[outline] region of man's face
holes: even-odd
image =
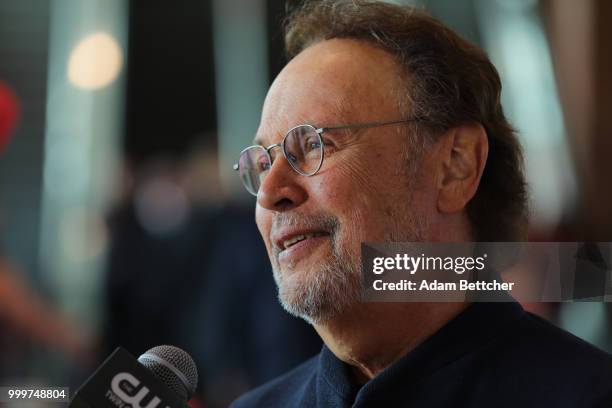
[[[318,173],[311,177],[301,176],[293,170],[278,148],[271,150],[274,162],[259,191],[256,210],[256,222],[263,238],[272,264],[281,302],[288,311],[314,323],[322,323],[344,312],[360,301],[360,246],[361,242],[421,241],[431,197],[421,186],[426,185],[425,176],[409,174],[408,138],[401,124],[368,129],[324,132],[323,137],[325,153],[323,165]],[[264,146],[281,142],[286,131],[296,125],[305,123],[320,127],[402,119],[395,94],[401,87],[398,68],[391,55],[365,42],[337,39],[318,43],[306,49],[288,64],[273,83],[266,98],[256,142]]]

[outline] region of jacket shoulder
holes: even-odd
[[[521,323],[521,330],[509,340],[518,345],[519,354],[510,354],[515,362],[509,364],[513,366],[522,362],[522,370],[513,370],[525,381],[522,390],[532,389],[534,395],[562,396],[569,406],[612,406],[612,355],[530,313],[525,313]],[[515,377],[513,383],[523,383]]]
[[[521,323],[523,327],[523,340],[531,344],[533,348],[532,352],[537,352],[543,357],[547,356],[568,365],[572,368],[591,367],[599,367],[612,369],[612,355],[602,350],[566,331],[561,329],[538,316],[532,314],[527,312],[524,317]]]
[[[281,407],[300,406],[302,400],[306,393],[309,384],[314,380],[318,363],[319,355],[316,355],[288,372],[244,394],[231,404],[231,408],[273,407]]]

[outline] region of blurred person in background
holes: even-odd
[[[94,337],[84,329],[31,289],[28,284],[23,278],[23,273],[4,255],[0,254],[0,342],[2,342],[2,369],[0,373],[8,377],[16,374],[12,370],[20,366],[22,362],[23,345],[30,343],[36,347],[44,346],[53,352],[58,351],[65,354],[70,360],[80,365],[84,368],[88,368],[96,356]]]
[[[47,301],[32,289],[26,279],[24,271],[14,264],[0,246],[0,350],[0,377],[10,378],[16,374],[17,370],[23,363],[24,344],[30,343],[36,347],[44,346],[53,352],[58,351],[65,354],[68,358],[86,368],[95,358],[95,345],[93,336],[63,313],[54,305]],[[12,135],[16,129],[19,117],[19,104],[16,96],[9,87],[0,81],[0,154],[4,151]]]
[[[289,17],[285,41],[291,59],[269,89],[254,145],[242,151],[237,167],[247,191],[257,196],[256,221],[268,252],[281,303],[288,312],[311,323],[325,344],[318,356],[237,400],[234,407],[345,406],[477,407],[606,406],[612,405],[612,357],[528,312],[510,298],[505,303],[369,303],[360,301],[360,243],[365,242],[418,242],[525,241],[527,222],[527,194],[522,169],[521,147],[501,108],[501,84],[497,71],[482,51],[437,21],[414,8],[369,1],[308,1]]]

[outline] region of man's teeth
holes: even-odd
[[[321,232],[316,232],[314,233],[310,233],[302,235],[298,235],[293,237],[290,239],[283,241],[283,245],[285,249],[305,239],[325,235],[325,233]]]

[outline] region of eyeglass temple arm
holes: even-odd
[[[353,129],[359,129],[390,125],[420,121],[424,121],[428,119],[416,117],[418,118],[414,118],[399,120],[385,122],[377,121],[358,124],[354,124],[339,126],[316,128],[316,132],[320,134],[326,131],[334,130]],[[232,166],[234,171],[239,171],[239,164],[237,163]],[[278,144],[270,146],[267,150],[277,146]]]
[[[412,118],[408,119],[384,122],[379,121],[363,123],[359,124],[353,124],[340,126],[328,127],[324,127],[316,129],[317,133],[321,133],[325,131],[335,130],[352,129],[358,129],[375,127],[382,126],[391,125],[403,123],[408,123],[418,121],[423,121],[423,118]]]

